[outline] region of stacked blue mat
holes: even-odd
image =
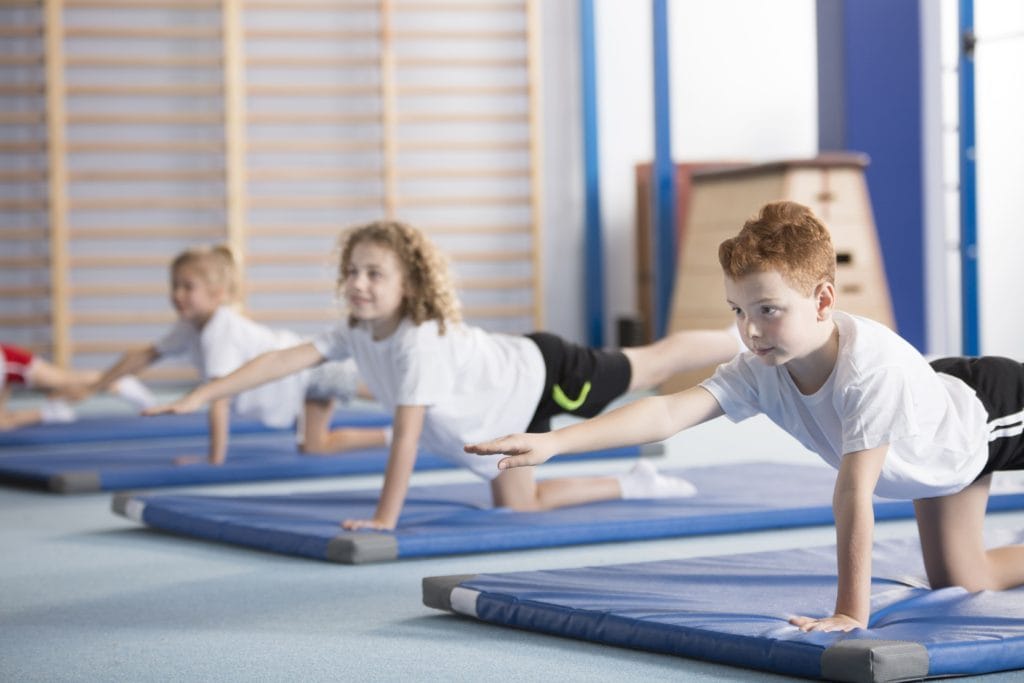
[[[208,416],[203,413],[164,415],[144,418],[136,415],[93,417],[84,417],[73,422],[57,424],[39,424],[0,433],[0,448],[8,448],[163,438],[177,438],[191,436],[205,436],[208,432]],[[331,421],[334,426],[369,427],[390,425],[391,419],[389,415],[378,410],[348,408],[336,411]],[[291,429],[282,430],[269,427],[257,420],[236,417],[231,420],[231,433],[237,435],[295,431]]]
[[[615,500],[541,512],[518,512],[491,507],[488,487],[484,484],[411,487],[397,527],[393,532],[341,532],[338,525],[345,518],[371,518],[379,496],[378,490],[253,496],[210,496],[163,494],[125,495],[114,498],[114,511],[161,530],[287,554],[343,563],[359,563],[441,555],[563,546],[576,544],[636,540],[832,523],[831,498],[835,472],[822,465],[808,466],[752,463],[689,469],[675,472],[696,484],[699,494],[687,499]],[[876,499],[875,510],[878,520],[913,517],[911,502]],[[990,510],[1024,509],[1024,492],[991,496]]]
[[[791,615],[824,616],[835,600],[835,548],[821,548],[559,570],[425,578],[423,584],[424,604],[491,623],[595,642],[735,665],[788,675],[844,681],[897,681],[946,676],[979,674],[1024,668],[1024,589],[970,594],[959,588],[931,591],[904,576],[924,576],[917,541],[888,541],[875,545],[871,619],[867,629],[844,633],[803,632],[787,623]]]

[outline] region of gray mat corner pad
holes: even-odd
[[[100,477],[98,471],[70,471],[58,473],[50,477],[48,481],[48,488],[52,491],[63,493],[95,492],[101,490]]]
[[[346,533],[335,537],[328,542],[326,553],[326,557],[329,561],[347,564],[359,564],[394,560],[398,558],[397,540],[392,534],[365,533]]]
[[[928,677],[929,659],[926,647],[916,642],[860,639],[841,640],[824,650],[821,660],[821,674],[824,679],[854,683],[876,683],[918,680]]]
[[[111,504],[111,510],[115,513],[126,517],[127,503],[134,497],[134,493],[130,492],[118,492],[112,497]]]
[[[641,457],[661,456],[665,454],[666,450],[664,443],[657,443],[645,444],[640,446],[640,453]]]
[[[451,591],[463,582],[475,578],[477,574],[462,574],[460,575],[453,575],[426,577],[422,579],[423,602],[426,607],[452,612],[451,599]]]

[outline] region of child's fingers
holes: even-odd
[[[371,529],[380,530],[390,530],[393,528],[375,520],[368,520],[350,519],[342,521],[341,526],[347,530]]]
[[[512,455],[499,461],[497,465],[499,470],[506,470],[519,467],[534,466],[544,461],[537,458],[531,457],[531,454],[525,454],[523,455]]]
[[[147,416],[154,416],[169,413],[173,411],[173,407],[170,405],[164,405],[162,406],[156,406],[144,409],[142,412],[142,415]]]
[[[477,444],[473,444],[464,446],[465,452],[481,455],[506,454],[515,454],[527,452],[530,448],[513,437],[504,437],[502,438]]]

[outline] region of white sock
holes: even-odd
[[[41,422],[46,423],[54,423],[71,422],[76,419],[76,414],[69,404],[62,400],[58,399],[47,399],[40,407]]]
[[[652,463],[645,459],[640,459],[629,472],[618,476],[623,499],[689,497],[694,495],[698,492],[692,483],[682,478],[660,474]]]
[[[151,407],[157,404],[156,398],[152,392],[139,380],[135,376],[128,375],[118,380],[111,388],[112,392],[130,403],[135,407],[141,410]]]

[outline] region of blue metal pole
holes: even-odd
[[[961,299],[962,321],[962,354],[973,356],[980,354],[980,337],[978,275],[976,157],[975,136],[974,49],[974,0],[959,0],[959,25],[961,40],[961,47],[959,55],[959,131]]]
[[[652,182],[654,229],[652,237],[654,284],[654,331],[660,337],[666,333],[674,281],[676,254],[676,215],[675,174],[671,146],[671,123],[668,28],[668,0],[653,0],[652,13],[653,39],[653,58],[655,150]]]
[[[585,184],[584,288],[588,341],[591,346],[600,347],[604,345],[604,295],[603,226],[600,201],[601,197],[600,176],[599,132],[597,97],[596,48],[593,0],[580,0],[580,20],[582,87],[583,140]]]

